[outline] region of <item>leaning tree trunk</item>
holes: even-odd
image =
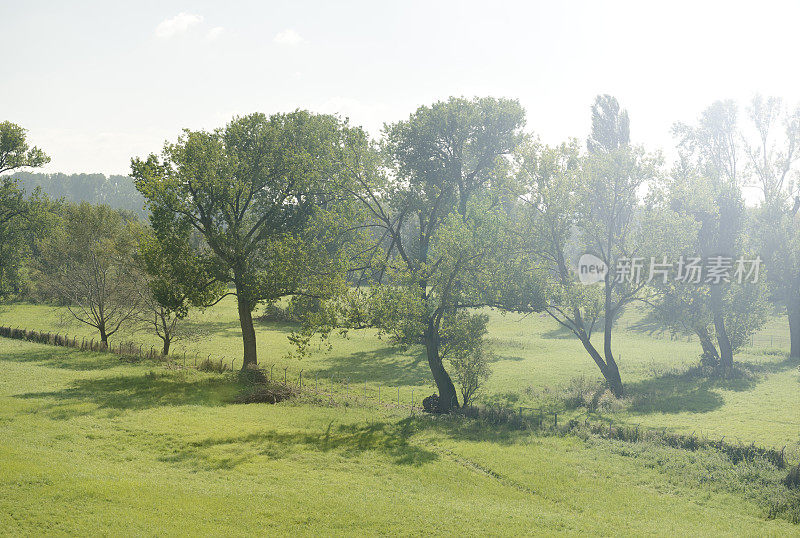
[[[789,305],[788,312],[788,318],[790,329],[790,357],[795,358],[800,358],[800,300],[795,300],[793,304]]]
[[[241,287],[238,280],[235,281],[237,290],[237,305],[243,341],[243,359],[242,370],[245,370],[257,367],[257,360],[256,337],[252,317],[252,309],[250,303],[241,291]]]
[[[609,315],[610,309],[610,294],[606,293],[606,304],[604,322],[604,343],[605,369],[604,376],[608,383],[612,394],[617,398],[621,398],[624,394],[624,390],[618,366],[613,356],[612,347],[613,315]]]
[[[624,388],[617,364],[612,360],[610,365],[603,358],[591,342],[588,337],[581,337],[580,339],[585,349],[596,363],[608,385],[613,395],[618,398],[624,396]]]
[[[439,395],[439,410],[444,413],[448,412],[459,407],[456,389],[449,375],[443,365],[439,351],[440,339],[438,331],[433,322],[429,322],[428,327],[425,332],[424,339],[428,361]]]

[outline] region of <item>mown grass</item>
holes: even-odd
[[[278,404],[231,404],[240,388],[233,374],[166,369],[156,363],[123,363],[116,356],[0,339],[0,491],[0,528],[6,534],[246,535],[271,533],[308,535],[431,534],[575,534],[634,535],[649,534],[788,535],[799,529],[784,519],[768,520],[762,490],[774,487],[780,473],[761,469],[750,474],[767,485],[756,489],[740,479],[702,479],[711,461],[717,475],[743,475],[749,471],[715,456],[597,439],[495,429],[461,419],[409,417],[382,406],[315,405],[302,399]]]

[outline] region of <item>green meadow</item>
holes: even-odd
[[[234,374],[168,367],[154,360],[128,364],[117,356],[0,338],[0,529],[11,534],[47,534],[238,535],[269,532],[324,535],[396,533],[400,527],[419,534],[633,534],[800,535],[800,527],[768,509],[786,494],[779,482],[787,472],[756,462],[735,464],[713,450],[686,451],[648,443],[631,443],[543,430],[521,431],[458,417],[435,418],[409,413],[409,400],[432,393],[424,358],[418,350],[399,351],[369,330],[335,336],[304,360],[287,358],[289,325],[263,322],[258,325],[259,361],[277,377],[296,382],[302,369],[306,387],[323,386],[325,398],[306,390],[300,397],[274,405],[232,403],[241,388]],[[597,382],[598,374],[578,343],[546,317],[491,314],[490,334],[494,352],[493,373],[481,399],[484,404],[531,408],[572,418],[661,429],[786,449],[792,463],[800,458],[800,372],[781,347],[755,346],[736,356],[747,375],[728,382],[703,381],[684,372],[697,363],[698,343],[650,331],[641,312],[631,311],[622,321],[615,341],[628,394],[622,402],[592,411],[564,404],[566,394]],[[198,357],[236,359],[241,345],[234,303],[224,302],[187,320],[188,336],[175,347],[176,361]],[[0,324],[91,338],[91,332],[72,321],[57,307],[21,304],[3,307]],[[132,340],[147,348],[157,342],[145,333],[127,333],[112,338],[112,343]],[[776,318],[761,335],[786,343],[783,320]]]

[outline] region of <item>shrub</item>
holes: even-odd
[[[197,366],[198,370],[206,372],[223,373],[229,370],[228,364],[224,363],[222,359],[216,361],[210,358],[202,359]]]
[[[443,357],[447,358],[451,367],[453,380],[460,388],[463,406],[469,406],[474,397],[483,386],[490,376],[490,364],[492,357],[484,339],[487,330],[488,316],[481,314],[470,314],[462,312],[458,312],[446,318],[442,331],[442,344],[441,353]]]
[[[270,382],[265,383],[257,383],[246,386],[234,399],[234,403],[244,404],[255,403],[265,403],[274,404],[295,397],[297,393],[296,389],[292,387],[278,383]]]

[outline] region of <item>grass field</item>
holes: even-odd
[[[590,415],[595,419],[677,431],[783,448],[800,458],[800,393],[798,389],[798,364],[787,359],[788,335],[785,318],[775,318],[756,338],[756,347],[746,349],[735,358],[751,372],[751,377],[730,382],[714,382],[680,375],[698,362],[699,346],[696,341],[674,340],[650,327],[640,312],[632,311],[621,320],[614,343],[628,394],[625,403]],[[579,380],[588,385],[599,379],[599,373],[578,342],[549,318],[536,315],[524,316],[492,312],[489,333],[496,357],[483,399],[490,402],[560,411],[568,417],[586,412],[559,408],[558,395]],[[304,360],[288,359],[290,325],[275,323],[257,324],[260,365],[272,370],[275,377],[296,380],[301,370],[306,380],[320,378],[346,382],[352,394],[363,394],[365,382],[368,397],[376,399],[379,384],[383,395],[397,397],[398,387],[402,402],[418,401],[435,390],[421,349],[400,352],[372,331],[353,331],[345,338],[334,334],[330,351],[325,345]],[[187,324],[189,336],[172,347],[179,359],[185,351],[191,364],[195,357],[235,360],[241,365],[241,340],[234,300],[227,300],[204,312],[194,312]],[[0,308],[0,324],[89,337],[95,336],[90,329],[65,315],[65,310],[49,306],[21,304]],[[158,347],[156,338],[145,333],[126,333],[112,338],[112,343],[129,340]],[[769,347],[770,339],[784,347]]]
[[[361,395],[366,385],[368,401],[347,399],[348,405],[306,397],[276,405],[230,403],[240,388],[233,375],[167,369],[157,363],[126,364],[113,355],[0,339],[0,485],[0,529],[9,534],[128,534],[247,534],[269,532],[311,534],[459,534],[643,534],[800,535],[800,527],[782,518],[768,519],[768,506],[782,495],[776,486],[786,473],[764,465],[733,463],[713,451],[688,452],[656,445],[482,427],[468,420],[409,417],[408,409],[376,404],[379,384],[385,400],[429,394],[427,366],[418,350],[400,353],[370,330],[332,338],[332,349],[322,348],[302,361],[287,359],[289,326],[262,322],[258,328],[260,362],[276,367],[275,377],[299,375],[347,380],[347,391]],[[616,342],[629,395],[622,405],[589,414],[593,420],[649,426],[787,448],[791,458],[800,460],[800,372],[781,349],[755,347],[737,357],[752,375],[729,383],[714,383],[684,376],[684,370],[697,362],[697,344],[651,332],[638,312],[623,318]],[[572,416],[586,416],[586,410],[560,408],[558,396],[571,386],[593,383],[598,374],[577,343],[546,318],[492,314],[490,334],[497,359],[483,401],[544,407]],[[176,347],[177,356],[239,357],[240,341],[233,303],[228,301],[189,319],[190,336]],[[65,317],[59,308],[22,304],[0,310],[0,324],[91,337],[91,332]],[[157,342],[141,332],[116,337],[152,346]],[[781,335],[782,325],[778,318],[764,332]],[[331,384],[341,398],[344,384]]]
[[[154,363],[121,363],[117,356],[0,339],[0,489],[0,527],[6,534],[174,534],[239,535],[270,532],[304,534],[550,534],[555,533],[625,535],[658,534],[789,535],[800,529],[783,519],[767,520],[760,481],[777,479],[778,472],[731,464],[714,454],[575,437],[479,428],[473,423],[449,419],[412,418],[379,406],[325,406],[302,400],[273,405],[228,403],[238,388],[230,375],[166,369]]]

